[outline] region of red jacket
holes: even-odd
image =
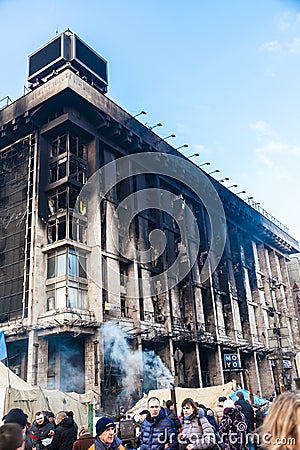
[[[94,442],[94,438],[88,433],[81,436],[74,442],[72,450],[87,450]]]

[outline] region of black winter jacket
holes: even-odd
[[[63,419],[56,428],[54,436],[51,444],[47,448],[47,450],[72,450],[73,443],[77,440],[77,431],[72,418],[68,417]]]
[[[248,433],[254,430],[254,411],[250,403],[246,402],[244,399],[240,399],[236,401],[235,400],[235,405],[239,405],[241,408],[244,415],[246,419],[247,425],[247,431]]]
[[[36,447],[38,443],[40,449],[44,449],[48,447],[46,445],[46,447],[42,444],[42,440],[49,437],[49,432],[54,429],[54,424],[49,422],[48,418],[46,416],[42,425],[38,425],[35,421],[30,428],[28,433],[32,440],[34,447]]]
[[[172,420],[174,424],[176,429],[179,430],[181,428],[181,424],[179,419],[178,417],[173,410],[166,408],[166,412],[168,417]]]
[[[167,443],[168,445],[168,450],[175,450],[178,448],[178,444],[177,437],[178,433],[174,426],[173,422],[167,415],[165,409],[161,408],[158,417],[151,418],[150,412],[142,423],[140,439],[140,450],[164,450]]]

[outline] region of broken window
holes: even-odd
[[[60,159],[54,163],[52,163],[49,167],[49,183],[53,183],[66,177],[67,175],[67,157],[62,158],[64,159]]]
[[[123,294],[121,294],[120,299],[120,305],[121,313],[121,317],[127,317],[128,315],[128,308],[126,298],[127,297]]]
[[[67,149],[67,135],[65,134],[60,136],[59,136],[53,140],[51,144],[50,155],[52,157],[56,157],[62,154],[66,153]]]
[[[82,184],[85,184],[86,180],[86,164],[83,163],[72,158],[70,160],[69,175],[72,179]]]
[[[87,147],[85,143],[83,142],[82,137],[78,136],[69,135],[69,144],[70,154],[77,156],[86,161],[87,161]]]

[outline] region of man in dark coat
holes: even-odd
[[[173,422],[167,415],[165,410],[161,407],[159,398],[151,397],[148,401],[148,407],[149,413],[146,418],[142,423],[140,439],[140,450],[166,450],[164,449],[174,450],[178,448],[177,434],[178,434]]]
[[[33,444],[38,450],[47,448],[47,446],[52,442],[46,442],[51,438],[54,433],[50,433],[54,428],[54,424],[49,422],[48,418],[40,411],[35,414],[35,420],[30,428],[28,433],[33,442]]]
[[[250,403],[246,402],[243,392],[240,391],[236,393],[237,400],[235,401],[235,405],[239,405],[246,419],[247,425],[247,432],[249,433],[253,431],[254,429],[254,411]]]
[[[12,423],[16,423],[20,425],[24,432],[26,441],[25,442],[25,450],[30,450],[32,449],[31,440],[29,437],[27,432],[28,428],[28,424],[27,420],[28,416],[24,413],[22,409],[16,408],[14,408],[9,411],[7,415],[4,416],[2,420],[3,420],[5,424]]]
[[[166,411],[167,415],[174,423],[175,427],[177,430],[178,432],[181,427],[181,424],[179,419],[174,409],[174,404],[172,400],[167,400],[166,403]]]
[[[72,450],[73,444],[77,439],[77,431],[75,426],[74,421],[71,417],[67,417],[67,415],[64,411],[60,411],[62,412],[57,413],[55,419],[56,426],[55,431],[52,442],[47,448],[47,450]]]

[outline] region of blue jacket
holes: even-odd
[[[151,418],[150,412],[142,423],[140,439],[140,450],[165,450],[165,444],[169,444],[167,448],[170,450],[175,450],[178,448],[178,444],[177,437],[178,433],[174,426],[173,422],[167,415],[165,410],[162,407],[158,416],[154,418]]]

